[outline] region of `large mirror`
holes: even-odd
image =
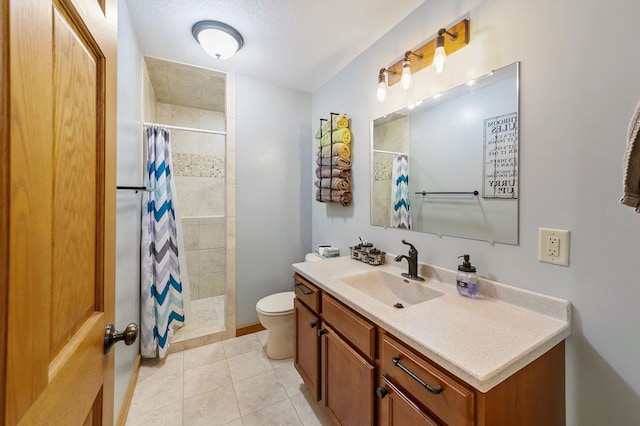
[[[371,224],[381,226],[508,244],[518,244],[518,145],[519,63],[514,63],[416,104],[374,120],[371,127]]]

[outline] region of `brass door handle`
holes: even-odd
[[[108,354],[110,351],[112,346],[116,343],[123,340],[127,346],[132,344],[136,341],[138,334],[138,326],[134,323],[130,323],[123,332],[116,331],[113,324],[109,324],[105,327],[104,342],[104,354]]]

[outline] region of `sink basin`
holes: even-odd
[[[423,284],[419,284],[404,277],[398,276],[379,270],[372,270],[366,272],[343,276],[338,278],[343,283],[358,290],[379,301],[390,306],[394,306],[398,308],[410,306],[440,297],[444,294]]]

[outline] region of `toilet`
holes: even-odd
[[[269,295],[259,300],[256,305],[256,309],[259,321],[264,326],[267,331],[267,339],[266,352],[268,357],[272,359],[286,359],[294,356],[294,334],[295,328],[293,315],[295,295],[293,291],[288,291]],[[321,260],[321,258],[312,253],[306,255],[305,261],[310,261]]]

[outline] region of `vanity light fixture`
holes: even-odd
[[[390,70],[385,68],[381,68],[379,72],[378,79],[378,84],[376,96],[378,101],[382,102],[386,99],[387,93],[387,85],[385,75],[387,74],[391,75],[395,75],[397,71]]]
[[[391,86],[399,82],[405,90],[411,87],[412,83],[413,75],[417,72],[433,64],[436,72],[440,73],[443,71],[446,60],[446,55],[451,54],[465,46],[469,43],[469,19],[464,19],[449,28],[443,28],[439,30],[436,37],[430,40],[418,48],[414,50],[407,51],[402,59],[392,65],[388,68],[382,68],[378,76],[378,88],[377,97],[382,103],[386,97],[387,85]],[[412,60],[411,56],[415,56],[418,60]],[[388,74],[385,82],[385,72]]]
[[[436,47],[433,61],[434,67],[435,72],[439,74],[442,73],[446,64],[446,60],[445,39],[444,34],[451,36],[451,42],[455,42],[458,37],[458,32],[452,33],[443,28],[438,31],[438,35],[436,38]]]
[[[423,54],[418,54],[411,51],[406,51],[405,56],[402,66],[401,85],[403,89],[407,90],[411,87],[412,81],[411,66],[410,55],[416,56],[420,61],[423,57]]]
[[[237,51],[241,49],[244,43],[242,35],[234,28],[222,22],[209,20],[200,21],[193,25],[192,30],[192,34],[207,54],[218,59],[227,59],[233,56]]]

